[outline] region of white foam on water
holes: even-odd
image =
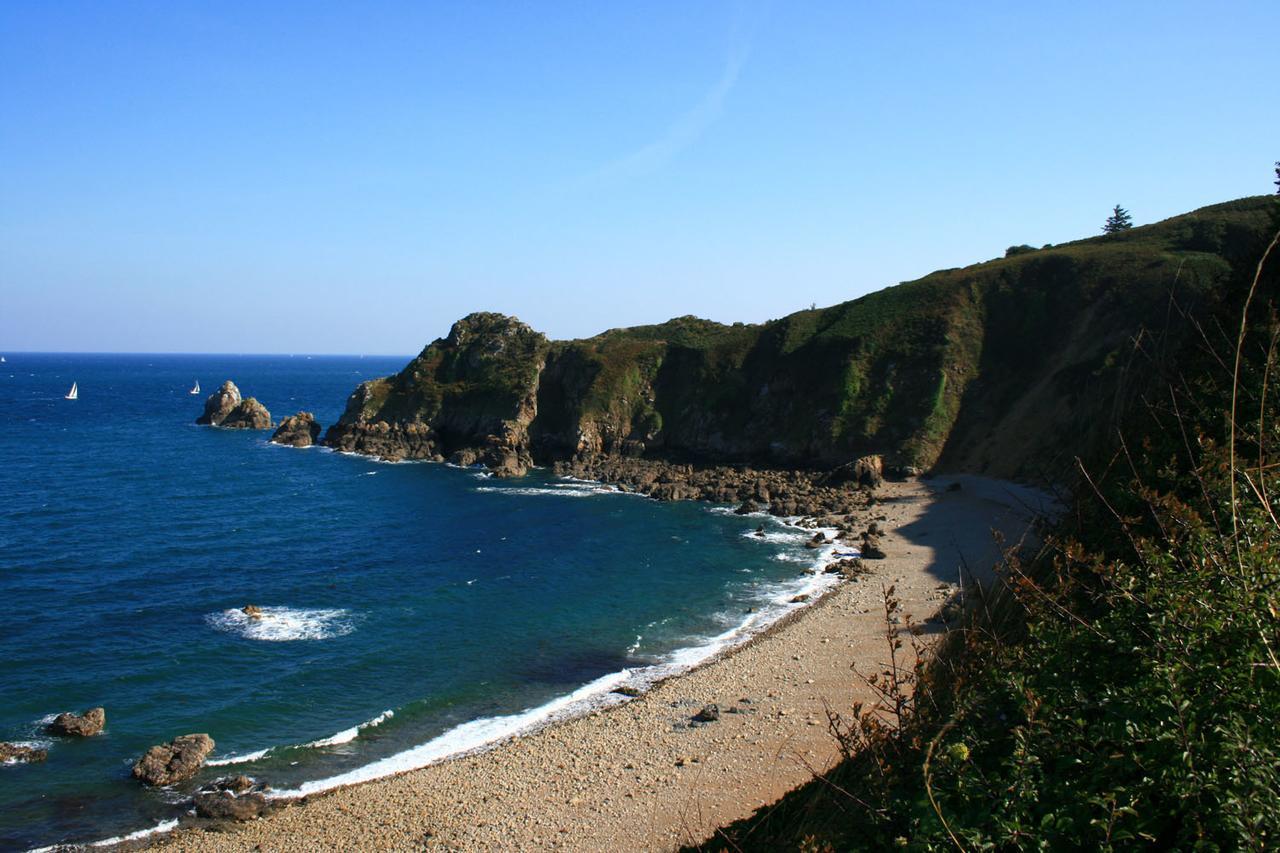
[[[372,719],[353,727],[341,731],[332,736],[303,744],[302,747],[321,747],[341,745],[355,740],[359,735],[363,731],[377,726],[394,716],[394,711],[388,709]]]
[[[231,609],[206,615],[206,621],[216,629],[238,634],[247,639],[272,642],[279,642],[303,640],[322,640],[345,635],[355,630],[349,611],[344,609],[299,609],[277,606],[273,607],[261,607],[261,617],[251,617],[239,609]]]
[[[42,739],[34,739],[32,740],[22,740],[6,741],[14,746],[49,750],[53,745],[53,741]],[[11,758],[0,762],[0,766],[8,766],[27,763],[17,758]]]
[[[446,758],[475,751],[515,735],[524,733],[560,718],[572,715],[575,709],[598,704],[612,696],[610,691],[628,678],[629,670],[621,670],[601,677],[568,694],[554,699],[540,706],[515,714],[477,719],[460,725],[423,744],[336,776],[304,783],[298,789],[272,792],[267,795],[272,798],[291,798],[367,781],[427,766]]]
[[[88,846],[94,847],[104,847],[131,841],[140,840],[155,834],[165,833],[177,828],[179,822],[176,818],[162,822],[153,827],[133,832],[123,836],[114,837],[95,842]]]
[[[720,505],[711,507],[707,510],[713,514],[727,516],[735,516],[744,518],[759,519],[768,519],[776,517],[763,510],[758,510],[746,513],[739,513],[736,507]]]
[[[777,545],[790,545],[801,544],[811,539],[816,531],[810,531],[803,529],[790,528],[778,530],[766,530],[758,532],[754,529],[745,531],[741,535],[745,538]]]
[[[267,755],[274,748],[267,748],[244,754],[208,760],[204,763],[209,766],[222,766],[250,762],[255,761]]]
[[[320,739],[303,744],[304,747],[319,747],[334,746],[347,743],[355,739],[359,733],[359,727],[352,727],[341,731],[329,737]]]
[[[547,487],[504,487],[480,486],[475,488],[475,491],[485,493],[498,493],[508,495],[532,496],[543,495],[580,498],[614,493],[609,490],[579,487],[567,487],[563,488]]]
[[[166,833],[176,828],[179,823],[178,819],[164,820],[153,827],[133,832],[126,835],[113,837],[89,843],[87,847],[106,847],[143,839],[156,834]],[[82,845],[55,844],[50,846],[30,849],[26,853],[52,853],[56,851],[71,849],[79,849]]]
[[[222,766],[253,762],[273,752],[289,749],[332,746],[347,743],[355,739],[363,731],[377,726],[396,716],[394,710],[388,709],[370,720],[339,732],[332,736],[294,746],[270,747],[248,753],[212,759],[205,762],[207,766]]]
[[[839,583],[839,576],[825,574],[822,570],[837,546],[830,540],[808,556],[809,570],[797,578],[766,586],[761,591],[761,608],[749,613],[721,633],[667,654],[656,664],[636,670],[625,669],[602,676],[569,693],[519,713],[473,720],[455,727],[429,741],[358,768],[327,778],[305,782],[296,789],[268,793],[269,798],[293,798],[415,770],[448,759],[483,750],[511,737],[528,734],[554,722],[628,700],[611,691],[625,683],[643,690],[658,682],[691,669],[758,634],[785,615],[796,610]],[[808,540],[820,530],[832,541],[838,531],[830,528],[792,528],[786,541]],[[346,742],[361,726],[341,732],[326,741]],[[539,489],[537,493],[564,494],[570,490]],[[642,638],[639,634],[627,653],[634,653]],[[497,491],[518,491],[513,489],[493,489]]]

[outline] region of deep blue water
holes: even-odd
[[[372,775],[415,764],[547,715],[545,705],[578,690],[605,702],[624,668],[640,679],[699,656],[708,639],[775,611],[806,581],[803,536],[767,519],[739,517],[701,504],[665,504],[534,473],[520,482],[498,482],[471,471],[434,464],[386,464],[318,449],[272,447],[268,433],[195,427],[203,399],[186,393],[197,377],[208,394],[227,377],[268,406],[275,420],[304,408],[331,424],[358,381],[398,371],[407,358],[6,354],[0,379],[0,740],[46,741],[50,756],[45,764],[0,766],[0,850],[99,839],[149,827],[183,812],[180,802],[199,782],[242,771],[286,790],[356,772]],[[207,768],[199,779],[176,790],[147,790],[129,778],[129,766],[148,746],[188,732],[209,732],[222,759],[274,748],[259,760]],[[54,713],[98,705],[107,708],[107,733],[82,741],[48,738],[39,722]],[[269,609],[269,619],[253,625],[234,612],[249,602]],[[80,385],[77,402],[62,399],[73,380]],[[768,538],[744,535],[766,523]],[[376,726],[351,729],[393,711]]]

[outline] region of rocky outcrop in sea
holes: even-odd
[[[0,764],[9,763],[33,763],[45,761],[48,753],[46,749],[25,744],[0,742]]]
[[[206,400],[204,411],[196,420],[196,424],[248,429],[268,429],[272,426],[270,412],[254,398],[242,398],[240,390],[231,380],[227,380],[212,394]]]
[[[196,793],[193,799],[196,814],[200,817],[213,820],[246,821],[261,817],[268,813],[271,805],[263,793],[269,788],[246,776],[241,775],[217,780],[209,787]]]
[[[318,441],[321,431],[321,426],[316,421],[312,413],[303,411],[283,419],[270,439],[272,443],[302,448],[311,446]]]
[[[103,730],[105,723],[105,710],[101,707],[94,707],[81,714],[67,712],[59,714],[48,726],[49,733],[62,736],[87,737],[97,735]]]
[[[598,456],[555,463],[551,469],[558,476],[598,481],[615,485],[622,490],[644,494],[659,500],[696,500],[737,504],[744,514],[761,510],[780,517],[806,516],[814,518],[819,525],[842,528],[849,522],[849,517],[865,508],[873,498],[872,490],[847,485],[831,486],[823,483],[825,475],[820,472],[785,470],[759,470],[744,466],[700,466],[617,456]]]
[[[180,736],[168,743],[151,747],[133,766],[132,775],[144,783],[153,786],[166,786],[188,779],[196,774],[216,744],[207,734],[199,733]]]

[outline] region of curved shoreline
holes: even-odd
[[[379,848],[421,847],[425,839],[455,847],[555,846],[570,849],[647,846],[663,848],[699,841],[719,826],[771,801],[836,760],[834,744],[826,733],[825,708],[844,708],[860,695],[848,670],[850,660],[875,667],[884,632],[878,581],[898,585],[898,597],[921,616],[945,598],[940,581],[952,572],[947,563],[958,550],[975,566],[993,549],[989,530],[1000,527],[1015,541],[1028,522],[1019,498],[999,499],[1009,485],[965,477],[967,489],[957,494],[931,490],[922,483],[889,484],[877,512],[889,516],[888,557],[867,581],[842,584],[690,668],[655,681],[642,696],[509,734],[468,752],[390,776],[288,801],[273,816],[213,833],[187,827],[146,839],[145,845],[186,850]],[[692,726],[688,719],[705,702],[718,702],[723,712],[719,722]],[[733,782],[696,791],[696,815],[686,807],[693,792],[684,785],[711,774]]]
[[[822,572],[835,552],[853,546],[836,544],[834,528],[817,526],[811,517],[784,518],[758,511],[740,518],[744,538],[761,522],[769,526],[768,541],[793,540],[795,545],[821,529],[832,539],[817,550],[785,553],[793,570],[764,586],[745,603],[753,605],[743,616],[730,608],[726,630],[699,636],[692,645],[681,646],[620,671],[610,673],[539,705],[499,717],[480,717],[455,726],[432,738],[335,776],[312,779],[266,795],[277,801],[290,801],[353,784],[364,784],[492,749],[507,741],[628,701],[611,691],[622,683],[645,691],[715,660],[784,622],[829,590],[839,577]],[[40,850],[97,848],[128,843],[123,849],[131,849],[175,828],[172,818],[150,827],[127,826],[112,837],[58,844]],[[333,738],[322,738],[320,742],[288,742],[249,751],[219,754],[205,765],[230,773],[255,771],[245,766],[274,752],[317,745]],[[553,475],[553,485],[565,484],[607,494],[643,497],[642,493],[596,481]],[[699,510],[732,516],[732,507],[707,504]],[[367,721],[338,733],[337,737],[368,725]],[[185,827],[192,823],[187,816],[172,815]],[[519,491],[519,484],[511,483],[495,487]],[[365,456],[322,448],[343,455]],[[384,464],[409,464],[371,459]],[[466,470],[447,462],[446,467]]]

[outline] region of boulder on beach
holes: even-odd
[[[884,477],[884,468],[882,456],[873,454],[862,457],[831,470],[823,479],[824,485],[835,486],[851,483],[863,488],[872,489],[878,488],[882,485]]]
[[[238,429],[269,429],[272,424],[271,416],[268,410],[258,401],[251,396],[237,404],[218,425],[225,428]]]
[[[209,425],[220,425],[225,419],[242,401],[239,389],[230,379],[223,383],[221,387],[207,398],[203,414],[196,419],[196,424]]]
[[[190,778],[198,772],[208,754],[214,749],[215,743],[206,733],[182,735],[168,743],[151,747],[133,766],[132,775],[148,785],[157,786],[170,785]]]
[[[105,723],[105,710],[101,707],[94,707],[79,715],[69,712],[59,714],[48,726],[48,730],[51,734],[66,736],[87,737],[95,735],[103,730]]]
[[[317,423],[312,413],[303,411],[292,416],[286,417],[281,421],[271,439],[272,443],[302,448],[311,446],[318,441],[321,431],[321,425]]]
[[[718,721],[720,717],[720,711],[717,704],[712,703],[706,705],[701,709],[692,717],[692,721],[696,723],[706,723]]]
[[[0,763],[32,763],[44,761],[47,757],[47,749],[22,744],[0,742]]]

